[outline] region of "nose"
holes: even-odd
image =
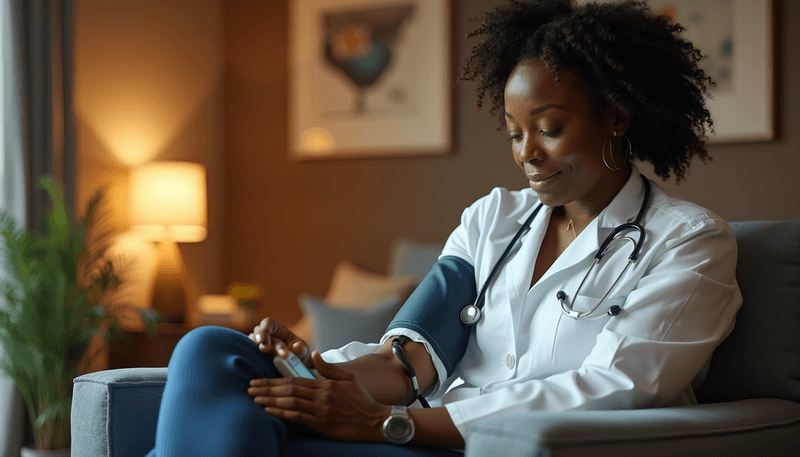
[[[543,160],[544,152],[536,140],[527,135],[524,138],[518,145],[516,153],[518,160],[522,163],[530,163]]]

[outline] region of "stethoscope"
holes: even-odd
[[[607,316],[617,316],[622,310],[621,306],[613,305],[605,313],[595,316],[591,316],[603,303],[628,269],[637,259],[643,245],[645,234],[641,221],[646,210],[650,194],[650,184],[646,177],[640,174],[644,184],[645,195],[640,210],[634,220],[618,226],[608,235],[600,247],[592,264],[575,292],[573,297],[577,296],[593,269],[600,261],[611,244],[617,241],[630,241],[633,245],[633,249],[628,258],[628,262],[617,278],[596,306],[587,312],[580,312],[573,310],[571,305],[567,301],[567,294],[563,291],[558,291],[556,296],[560,303],[562,312],[575,319],[597,319]],[[540,203],[512,239],[490,273],[474,303],[464,307],[459,315],[461,322],[467,325],[475,325],[481,318],[486,292],[497,272],[518,240],[527,229],[544,204]],[[631,229],[639,233],[638,242],[629,236],[616,236]]]

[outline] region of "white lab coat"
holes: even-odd
[[[530,287],[534,265],[553,209],[544,205],[488,289],[483,316],[471,334],[465,355],[449,379],[440,360],[425,339],[411,330],[394,329],[381,340],[402,333],[426,345],[439,374],[437,385],[426,394],[446,408],[459,431],[464,437],[474,422],[500,413],[542,410],[599,409],[629,409],[695,403],[692,387],[702,383],[713,349],[731,332],[742,298],[735,280],[737,249],[735,238],[726,223],[705,208],[671,197],[652,181],[650,202],[642,222],[647,236],[640,255],[595,314],[602,314],[612,305],[624,306],[619,316],[576,320],[564,314],[555,294],[563,289],[576,311],[587,311],[594,307],[623,269],[633,245],[619,242],[594,270],[576,299],[572,296],[586,274],[602,241],[614,228],[636,217],[645,192],[641,178],[636,168],[619,194],[559,257],[534,286]],[[465,210],[460,225],[450,236],[441,255],[459,257],[473,265],[479,291],[498,258],[539,201],[533,190],[509,191],[498,187]],[[374,351],[378,344],[353,343],[338,350],[325,352],[324,358],[332,363],[347,360]]]

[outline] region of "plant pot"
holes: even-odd
[[[37,450],[33,445],[29,445],[22,448],[20,454],[21,457],[70,457],[70,448],[53,450]]]

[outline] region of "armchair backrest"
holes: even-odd
[[[734,330],[714,353],[707,379],[698,391],[698,398],[703,402],[715,402],[764,397],[780,398],[800,401],[800,218],[784,221],[766,221],[734,222],[730,225],[736,236],[739,248],[736,275],[743,297],[743,305],[738,313]]]

